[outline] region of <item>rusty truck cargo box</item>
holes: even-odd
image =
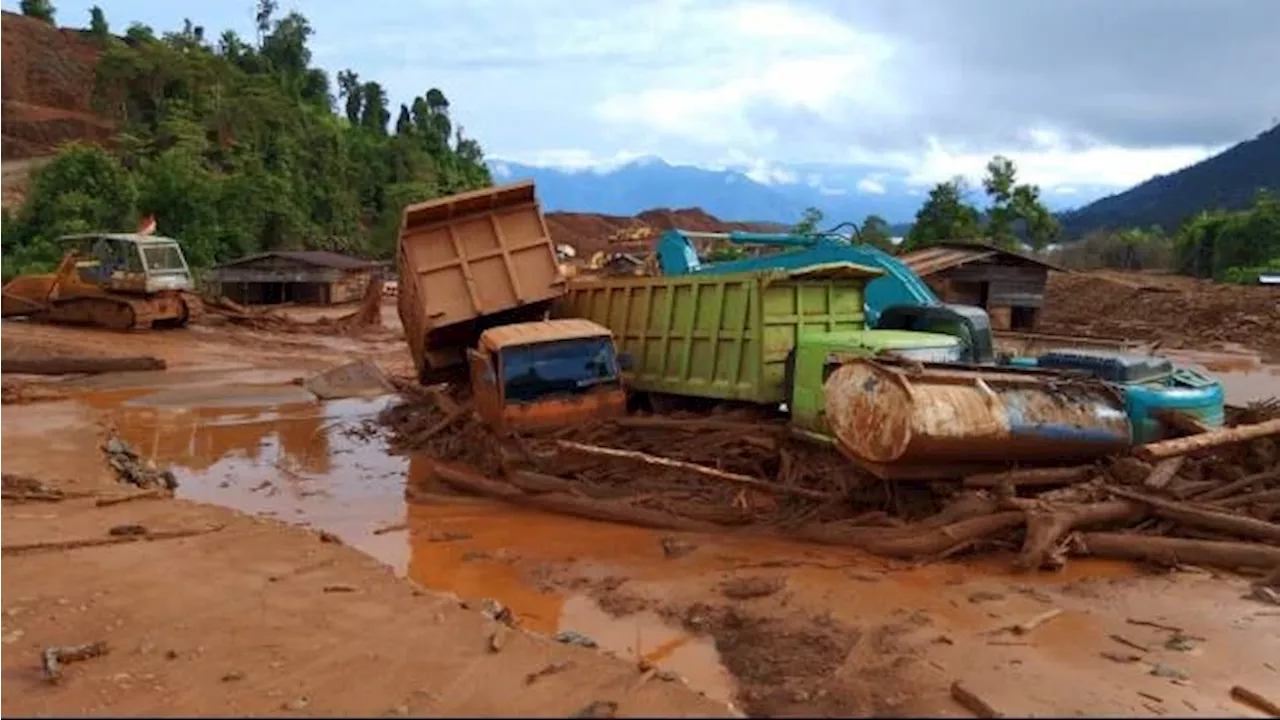
[[[464,363],[466,348],[473,346],[483,329],[502,324],[540,318],[553,300],[565,292],[565,281],[558,268],[555,252],[531,180],[449,196],[409,206],[404,210],[398,244],[398,309],[419,375],[423,378],[431,371]]]

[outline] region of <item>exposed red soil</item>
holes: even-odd
[[[1137,340],[1160,341],[1165,348],[1214,349],[1230,343],[1255,349],[1269,359],[1280,357],[1280,289],[1262,286],[1239,286],[1183,278],[1100,272],[1073,274],[1051,273],[1040,328],[1043,332],[1124,337]]]
[[[95,79],[95,66],[101,50],[79,30],[56,29],[42,22],[4,11],[0,29],[3,53],[2,84],[3,113],[2,127],[4,160],[20,159],[47,154],[64,142],[75,140],[106,142],[113,134],[113,125],[95,114],[92,102]]]
[[[630,217],[571,212],[552,212],[545,215],[552,239],[558,244],[570,244],[583,256],[605,249],[618,251],[643,252],[656,240],[661,231],[674,228],[703,232],[758,231],[776,231],[783,227],[777,224],[732,222],[721,220],[701,209],[696,207],[679,209],[657,208],[645,211],[634,217]]]

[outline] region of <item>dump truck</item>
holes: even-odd
[[[16,277],[2,287],[2,317],[26,316],[38,321],[96,326],[120,331],[185,326],[201,307],[199,299],[192,293],[192,277],[180,246],[175,239],[152,235],[104,233],[64,236],[58,242],[69,247],[55,273]]]
[[[458,194],[408,206],[403,213],[398,245],[397,308],[420,382],[428,385],[468,374],[478,412],[497,429],[515,431],[575,423],[625,412],[625,392],[621,383],[621,364],[609,328],[583,320],[549,320],[550,304],[564,294],[567,288],[531,180]]]
[[[932,462],[919,442],[897,455],[871,454],[834,431],[863,426],[857,417],[830,418],[832,397],[858,391],[832,379],[844,365],[885,361],[886,355],[907,364],[918,388],[947,387],[931,394],[922,417],[945,424],[939,432],[994,447],[994,432],[1009,450],[1007,456],[991,452],[974,461],[975,468],[1006,465],[1011,457],[1029,464],[1102,456],[1128,443],[1129,431],[1121,395],[1086,377],[1068,382],[1060,373],[1030,368],[1000,368],[968,362],[969,336],[982,335],[981,328],[962,322],[936,324],[951,333],[866,327],[864,289],[881,271],[849,262],[828,265],[727,274],[693,274],[663,277],[587,278],[574,281],[556,310],[559,316],[585,318],[610,329],[631,370],[623,374],[634,405],[643,407],[645,399],[675,397],[769,405],[788,413],[792,432],[809,439],[836,445],[853,460],[883,478],[937,477],[954,471],[957,466]],[[880,401],[900,403],[889,411],[877,404],[854,406],[847,402],[836,408],[841,414],[864,413],[863,418],[884,417],[891,410],[906,415],[922,409],[909,391]],[[979,416],[967,408],[988,377],[996,387],[1016,387],[1006,406]],[[954,372],[968,373],[969,389],[957,395]],[[926,437],[935,429],[926,422],[916,437]]]

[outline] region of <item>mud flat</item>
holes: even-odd
[[[752,716],[793,713],[970,716],[950,693],[956,682],[1001,713],[1235,716],[1254,712],[1231,698],[1234,684],[1267,695],[1280,679],[1273,650],[1280,642],[1278,608],[1252,597],[1249,577],[1185,565],[1176,570],[1081,558],[1057,573],[1009,573],[1014,547],[929,564],[880,559],[849,548],[818,546],[722,530],[712,533],[653,530],[552,515],[456,494],[434,477],[428,457],[389,455],[383,439],[364,425],[386,401],[309,399],[290,380],[359,358],[371,358],[394,374],[408,362],[396,337],[342,338],[211,328],[139,337],[5,324],[4,353],[88,349],[162,356],[170,369],[39,385],[3,410],[4,473],[30,475],[74,498],[4,502],[4,713],[255,714],[571,714],[590,705],[622,715],[728,715],[728,700]],[[139,491],[118,484],[98,449],[108,429],[178,478],[177,500],[152,498],[99,507],[97,499]],[[40,667],[45,648],[107,641],[107,655],[63,665],[61,682],[48,683]],[[113,545],[11,552],[22,545],[124,538]],[[518,629],[485,617],[505,608]],[[129,540],[136,525],[158,539]],[[182,538],[165,534],[219,528]]]
[[[274,431],[315,409],[290,394],[289,385],[273,385],[290,362],[297,375],[347,359],[347,347],[317,337],[302,363],[282,357],[279,345],[259,336],[198,332],[123,338],[118,344],[147,344],[178,372],[162,373],[105,374],[80,383],[30,384],[26,394],[7,392],[3,419],[4,499],[3,714],[240,715],[501,715],[568,716],[592,705],[624,715],[730,716],[727,703],[706,698],[673,676],[645,676],[633,660],[604,656],[599,650],[562,643],[492,616],[492,603],[428,591],[398,575],[395,568],[347,545],[336,535],[204,503],[159,497],[104,504],[140,491],[118,483],[99,450],[110,426],[137,442],[146,431],[164,442],[139,451],[150,459],[171,453],[199,466],[199,458],[248,458],[242,469],[254,466],[264,428]],[[5,323],[5,350],[30,356],[68,347],[80,352],[109,342],[103,333]],[[41,667],[46,649],[106,642],[105,655],[63,665],[55,683]],[[218,445],[219,439],[243,434],[249,395],[271,404],[272,420],[245,446]],[[270,467],[277,482],[326,466],[303,463]],[[304,421],[288,443],[305,449],[322,420]],[[238,377],[241,392],[209,393],[210,386],[227,388]],[[398,488],[386,511],[403,512]],[[331,450],[321,445],[314,454],[328,464]],[[265,340],[238,349],[245,336]],[[190,469],[179,467],[184,481],[193,478]],[[208,482],[204,492],[217,493],[217,482]]]

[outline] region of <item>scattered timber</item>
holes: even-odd
[[[7,358],[0,362],[0,372],[9,373],[40,375],[96,374],[115,372],[164,370],[167,363],[161,358],[149,356],[111,357],[97,357],[85,356],[79,357],[24,358]]]

